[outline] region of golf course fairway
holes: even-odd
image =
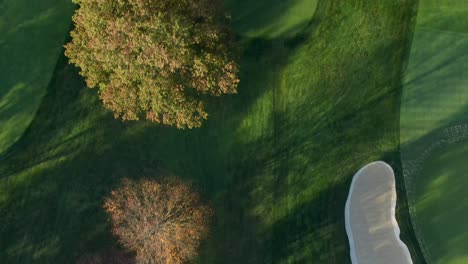
[[[462,201],[467,200],[464,190],[468,189],[467,164],[468,154],[467,150],[468,123],[468,2],[463,0],[438,1],[432,0],[421,0],[419,4],[417,22],[402,94],[401,117],[400,122],[401,156],[413,224],[427,263],[454,264],[468,263],[468,253],[465,248],[468,243],[468,204]]]
[[[213,209],[214,214],[209,237],[201,246],[196,263],[250,264],[265,263],[283,264],[296,263],[351,263],[345,227],[344,208],[352,177],[359,168],[375,160],[383,160],[394,168],[396,178],[401,176],[399,145],[399,116],[402,73],[408,54],[412,34],[415,2],[388,0],[371,1],[355,0],[225,0],[239,46],[240,81],[238,94],[213,98],[207,101],[208,119],[200,129],[182,130],[146,122],[122,122],[104,109],[95,89],[88,89],[77,69],[61,56],[33,121],[18,142],[0,160],[0,263],[74,263],[82,256],[113,250],[117,244],[103,206],[103,199],[125,178],[158,178],[160,171],[168,171],[194,184]],[[397,217],[403,239],[416,263],[423,263],[410,223],[401,181],[397,181]]]
[[[19,139],[34,117],[51,78],[58,58],[62,50],[62,46],[69,30],[74,7],[73,3],[69,0],[5,0],[0,2],[0,154]]]

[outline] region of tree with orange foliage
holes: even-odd
[[[89,87],[99,88],[99,95],[105,107],[113,112],[115,117],[125,120],[136,120],[145,118],[151,121],[181,128],[199,127],[208,115],[205,109],[205,97],[236,93],[238,84],[238,65],[234,59],[232,35],[228,28],[222,0],[72,0],[80,6],[73,17],[75,27],[71,33],[72,41],[65,46],[65,53],[72,63],[78,66]]]
[[[202,239],[206,237],[208,229],[208,223],[212,213],[210,208],[203,203],[199,194],[193,191],[190,186],[174,179],[165,179],[160,181],[150,180],[133,181],[125,178],[120,187],[112,192],[110,196],[105,200],[104,207],[110,216],[114,233],[124,247],[135,252],[138,263],[155,264],[183,263],[194,258],[197,254],[197,250]]]

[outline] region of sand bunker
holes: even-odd
[[[352,182],[345,209],[346,230],[350,244],[350,251],[352,263],[357,264],[408,264],[412,263],[411,257],[408,248],[399,238],[400,230],[397,222],[395,218],[396,194],[395,179],[392,168],[386,163],[378,161],[369,164],[360,169],[355,175]]]

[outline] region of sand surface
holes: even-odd
[[[345,211],[346,229],[350,243],[350,251],[352,263],[357,264],[408,264],[412,262],[408,248],[399,238],[400,231],[395,216],[396,193],[394,172],[388,164],[379,161],[368,164],[356,173],[353,179],[347,201]]]

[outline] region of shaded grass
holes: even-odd
[[[399,119],[399,102],[401,75],[412,27],[413,3],[407,2],[403,5],[390,0],[370,2],[364,1],[335,0],[319,2],[313,18],[312,11],[304,12],[299,24],[276,36],[250,33],[258,29],[253,15],[236,28],[244,49],[241,64],[241,82],[238,95],[211,100],[209,121],[200,129],[184,131],[142,122],[137,123],[116,121],[100,106],[94,90],[87,90],[77,71],[62,58],[36,118],[20,141],[7,154],[0,158],[0,215],[0,249],[0,263],[72,263],[78,256],[115,246],[101,207],[103,197],[124,177],[157,177],[158,170],[167,169],[194,183],[211,202],[216,214],[211,236],[202,247],[199,263],[350,263],[349,252],[344,223],[344,206],[350,182],[355,172],[366,163],[380,159],[392,165],[398,175]],[[256,7],[246,0],[229,3],[234,21],[238,21]],[[419,257],[409,222],[401,221],[403,238],[412,251],[416,264]],[[284,9],[293,10],[303,2],[291,1]],[[274,5],[265,5],[262,12],[276,14]],[[275,24],[276,15],[261,21],[265,24]],[[405,199],[399,191],[399,208],[404,208]],[[397,216],[401,219],[407,219],[403,209]]]
[[[261,37],[270,39],[280,37],[292,37],[305,28],[305,24],[309,22],[310,18],[314,13],[318,0],[291,0],[287,1],[275,0],[268,0],[246,1],[226,0],[226,5],[232,12],[236,14],[233,18],[233,26],[245,36],[250,37]]]
[[[2,0],[0,4],[0,138],[0,153],[4,151],[20,137],[32,120],[44,94],[48,83],[51,79],[56,62],[60,54],[62,45],[70,25],[74,5],[68,0],[46,0],[38,1],[16,0]]]
[[[459,264],[468,262],[468,254],[466,251],[466,241],[468,241],[468,230],[466,230],[466,224],[468,220],[468,214],[465,213],[468,206],[468,201],[464,199],[466,190],[466,180],[465,176],[468,167],[466,161],[466,157],[468,154],[467,142],[463,143],[451,144],[442,147],[435,151],[427,161],[420,178],[415,186],[415,193],[419,195],[415,205],[417,214],[416,215],[418,226],[424,239],[425,245],[429,252],[431,263],[448,263]]]
[[[461,0],[446,0],[442,2],[435,0],[420,0],[421,3],[418,12],[418,26],[424,28],[436,29],[436,30],[468,34],[468,21],[466,18],[466,14],[468,7],[468,2]]]
[[[456,190],[466,187],[468,183],[455,156],[466,158],[466,152],[460,152],[458,144],[449,144],[450,136],[442,137],[445,129],[451,126],[468,123],[468,79],[466,73],[468,69],[468,6],[466,1],[454,0],[441,2],[429,0],[420,0],[416,29],[402,96],[401,123],[402,162],[407,171],[405,177],[408,188],[408,198],[410,202],[416,232],[429,263],[462,263],[467,261],[463,246],[468,242],[465,226],[454,219],[465,219],[464,215],[454,208],[454,202],[461,208],[465,207],[463,193]],[[449,159],[440,159],[442,155],[452,157]]]

